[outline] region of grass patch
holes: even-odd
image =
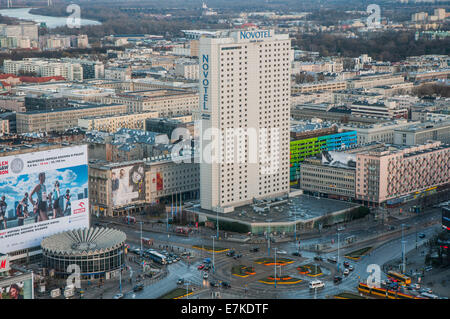
[[[231,273],[236,276],[241,277],[247,277],[250,275],[254,275],[255,273],[255,271],[253,267],[249,267],[242,265],[236,265],[232,267]]]
[[[348,292],[343,292],[333,296],[336,299],[367,299],[366,297],[360,296],[360,295]]]
[[[290,264],[294,262],[292,259],[284,258],[277,258],[275,264],[275,259],[270,257],[266,257],[264,258],[260,258],[255,260],[254,262],[258,264],[262,264],[268,266],[272,266],[276,264],[277,266],[279,265],[284,266],[288,264]]]
[[[345,255],[346,258],[354,260],[358,260],[363,256],[367,254],[372,248],[373,247],[367,247],[357,250]]]
[[[212,246],[204,245],[203,246],[193,245],[192,247],[196,249],[205,250],[203,251],[218,253],[224,252],[230,250],[229,248],[215,247],[214,246],[214,250]]]
[[[307,275],[313,277],[319,276],[323,274],[321,268],[317,265],[308,264],[297,267],[297,269],[301,275],[302,274]]]
[[[302,282],[302,280],[298,278],[293,277],[286,275],[285,276],[277,277],[276,280],[276,284],[291,285],[297,284],[301,282]],[[262,279],[258,280],[259,282],[267,284],[275,284],[275,280],[274,276],[269,276]]]
[[[173,290],[158,298],[159,299],[179,299],[187,296],[193,294],[193,290],[191,289],[185,290],[187,289],[181,288],[177,288]]]

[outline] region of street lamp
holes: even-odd
[[[270,224],[272,220],[273,219],[267,219],[268,225],[268,231],[267,235],[268,243],[268,256],[270,256]]]
[[[216,238],[219,239],[219,224],[218,213],[218,209],[216,212],[216,217],[217,231]]]
[[[213,267],[213,273],[215,273],[215,252],[214,241],[215,237],[213,236],[211,236],[213,240],[213,264],[212,269]]]
[[[337,269],[339,272],[340,262],[340,237],[339,228],[337,229],[338,245],[338,249],[337,264]]]
[[[274,251],[275,258],[274,267],[274,271],[275,275],[274,280],[275,280],[275,284],[274,286],[276,290],[276,265],[277,267],[276,259],[276,255],[277,249],[275,246]]]
[[[406,243],[404,239],[404,224],[400,225],[402,226],[402,271],[404,274],[406,270],[405,259],[405,245]]]

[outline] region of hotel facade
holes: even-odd
[[[222,31],[209,36],[202,36],[199,40],[200,84],[199,108],[194,116],[201,124],[200,148],[202,155],[200,166],[200,180],[201,208],[224,213],[233,211],[235,207],[250,203],[255,199],[286,195],[289,191],[289,139],[291,48],[288,34],[275,34],[273,30],[249,30],[245,31]]]

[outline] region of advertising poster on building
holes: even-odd
[[[82,145],[2,157],[0,159],[0,253],[4,253],[39,246],[42,239],[58,232],[79,228],[89,227],[88,173],[87,146]]]
[[[7,282],[1,283],[0,281],[0,299],[33,299],[33,285],[32,278],[30,278],[25,280],[12,283],[5,283]]]
[[[163,190],[163,178],[161,173],[157,173],[156,184],[157,182],[157,191],[159,191]]]
[[[354,154],[349,154],[344,152],[326,151],[322,151],[322,164],[336,167],[349,168],[356,168],[356,155]]]
[[[112,196],[113,207],[123,206],[134,203],[134,202],[145,201],[145,178],[144,167],[141,163],[137,165],[127,166],[113,169],[111,172]]]

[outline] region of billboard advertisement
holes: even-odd
[[[89,227],[88,170],[87,145],[80,145],[43,151],[0,157],[0,253],[7,253],[18,250],[38,246],[43,238],[62,231],[79,228]]]
[[[163,180],[162,173],[157,173],[156,183],[157,185],[157,191],[159,191],[163,190]]]
[[[6,280],[0,281],[0,299],[34,299],[33,292],[33,281],[32,274],[28,274],[26,275],[22,275],[17,278],[12,277],[12,278]]]
[[[356,168],[356,154],[350,154],[342,152],[328,151],[322,151],[322,164],[336,167],[349,168]]]
[[[129,166],[112,169],[111,174],[112,198],[113,206],[115,207],[127,205],[136,202],[145,201],[145,176],[143,163]]]

